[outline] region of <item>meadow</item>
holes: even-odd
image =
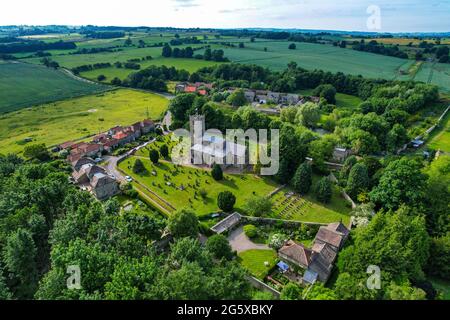
[[[28,106],[41,104],[50,102],[104,91],[110,89],[102,85],[79,80],[69,76],[65,72],[48,68],[40,65],[36,65],[21,63],[14,63],[4,62],[0,64],[0,113],[15,111]]]
[[[129,89],[122,89],[73,99],[69,99],[25,109],[0,116],[0,147],[1,153],[16,152],[21,153],[25,145],[25,138],[31,138],[34,143],[44,143],[49,146],[64,142],[69,140],[78,139],[104,131],[115,125],[127,125],[145,118],[148,110],[149,117],[153,119],[159,119],[168,107],[168,100],[160,95]]]

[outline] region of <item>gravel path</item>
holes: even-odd
[[[245,234],[242,226],[232,231],[230,235],[228,237],[229,242],[233,250],[237,251],[238,253],[241,252],[253,249],[260,250],[266,250],[270,249],[267,245],[263,244],[257,244],[251,241]]]

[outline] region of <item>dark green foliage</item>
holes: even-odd
[[[332,194],[332,186],[331,181],[326,177],[322,177],[317,183],[315,187],[315,193],[316,197],[320,202],[327,203],[331,200]]]
[[[219,193],[217,200],[218,207],[223,211],[226,212],[230,212],[233,210],[235,202],[236,202],[236,198],[232,192],[228,191],[224,191]]]
[[[403,204],[413,207],[419,207],[423,206],[423,202],[425,195],[426,176],[421,171],[421,165],[414,160],[411,160],[407,158],[401,158],[403,159],[393,161],[385,168],[377,186],[371,191],[370,196],[371,200],[380,206],[386,209],[396,210]]]
[[[157,164],[159,160],[159,152],[156,150],[153,149],[149,151],[149,157],[151,161],[153,164]]]
[[[206,244],[206,248],[215,258],[219,259],[224,258],[228,260],[230,260],[233,256],[232,248],[231,247],[226,237],[222,235],[217,234],[212,236],[207,240]]]
[[[292,180],[292,184],[294,188],[294,190],[300,193],[300,194],[304,194],[308,193],[311,187],[312,183],[312,171],[311,166],[307,163],[305,162],[298,167]]]
[[[360,193],[368,190],[369,184],[369,178],[367,169],[365,165],[360,163],[356,163],[350,171],[345,190],[352,199],[357,199],[357,197]]]
[[[336,94],[336,90],[332,85],[328,84],[324,84],[319,86],[314,90],[313,94],[322,98],[326,99],[327,102],[331,104],[335,104],[336,102],[336,97],[335,99]]]
[[[143,163],[140,159],[136,159],[136,160],[133,166],[133,172],[137,174],[142,174],[146,172],[146,169]]]
[[[167,145],[165,144],[164,144],[161,146],[159,151],[162,157],[167,158],[169,155],[169,149]]]
[[[426,269],[429,274],[439,277],[443,279],[450,280],[450,231],[445,236],[438,238],[432,239],[430,250],[430,257],[427,264]]]
[[[24,152],[24,156],[27,158],[32,159],[36,159],[40,161],[46,161],[50,159],[50,154],[47,149],[45,145],[46,144],[33,144],[35,145],[30,145],[25,147]]]
[[[223,172],[221,166],[217,164],[214,164],[211,172],[211,176],[212,176],[214,180],[218,181],[223,180]]]
[[[172,235],[176,238],[189,237],[197,237],[198,233],[198,219],[194,212],[187,209],[182,209],[175,212],[169,217],[167,226]]]

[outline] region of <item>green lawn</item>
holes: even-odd
[[[161,162],[157,165],[153,165],[148,159],[148,155],[140,157],[148,171],[145,175],[137,175],[132,172],[132,168],[137,157],[130,158],[121,163],[119,166],[123,171],[167,201],[176,209],[186,207],[190,207],[199,215],[203,215],[218,211],[217,202],[217,196],[222,191],[230,191],[235,195],[237,199],[235,207],[241,210],[247,199],[253,197],[253,192],[258,195],[267,195],[276,188],[276,184],[269,180],[251,174],[235,175],[225,175],[224,181],[215,181],[211,176],[208,170],[188,167],[181,167],[176,171],[175,166],[168,162]],[[207,199],[202,199],[199,192],[203,189],[207,191]],[[182,184],[186,189],[180,190]],[[152,174],[152,170],[156,172],[156,176]]]
[[[440,150],[446,152],[450,152],[450,113],[449,111],[443,120],[441,125],[440,128],[435,129],[436,132],[432,133],[432,136],[428,145],[433,149],[438,150]]]
[[[21,63],[11,63],[0,63],[0,113],[18,110],[28,106],[40,104],[104,91],[110,88],[105,86],[81,81],[69,76],[64,71],[47,68],[43,66]]]
[[[25,109],[0,116],[0,147],[1,153],[14,152],[21,152],[24,147],[23,142],[25,138],[32,138],[34,143],[45,143],[49,146],[74,139],[78,139],[104,131],[116,125],[128,125],[145,118],[148,109],[150,118],[155,119],[161,117],[168,105],[168,100],[161,96],[141,91],[126,89],[121,89],[104,93],[66,100]]]
[[[258,278],[262,280],[266,277],[268,273],[275,265],[277,261],[277,255],[276,251],[272,250],[248,250],[238,254],[238,260],[242,265],[245,268],[253,275]],[[268,262],[268,266],[265,265],[265,262]]]

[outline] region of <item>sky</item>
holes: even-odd
[[[66,25],[97,25],[169,27],[232,28],[248,28],[252,27],[271,28],[287,28],[333,30],[389,32],[450,32],[450,0],[125,0],[15,0],[3,2],[0,7],[0,25],[47,25],[51,24]]]

